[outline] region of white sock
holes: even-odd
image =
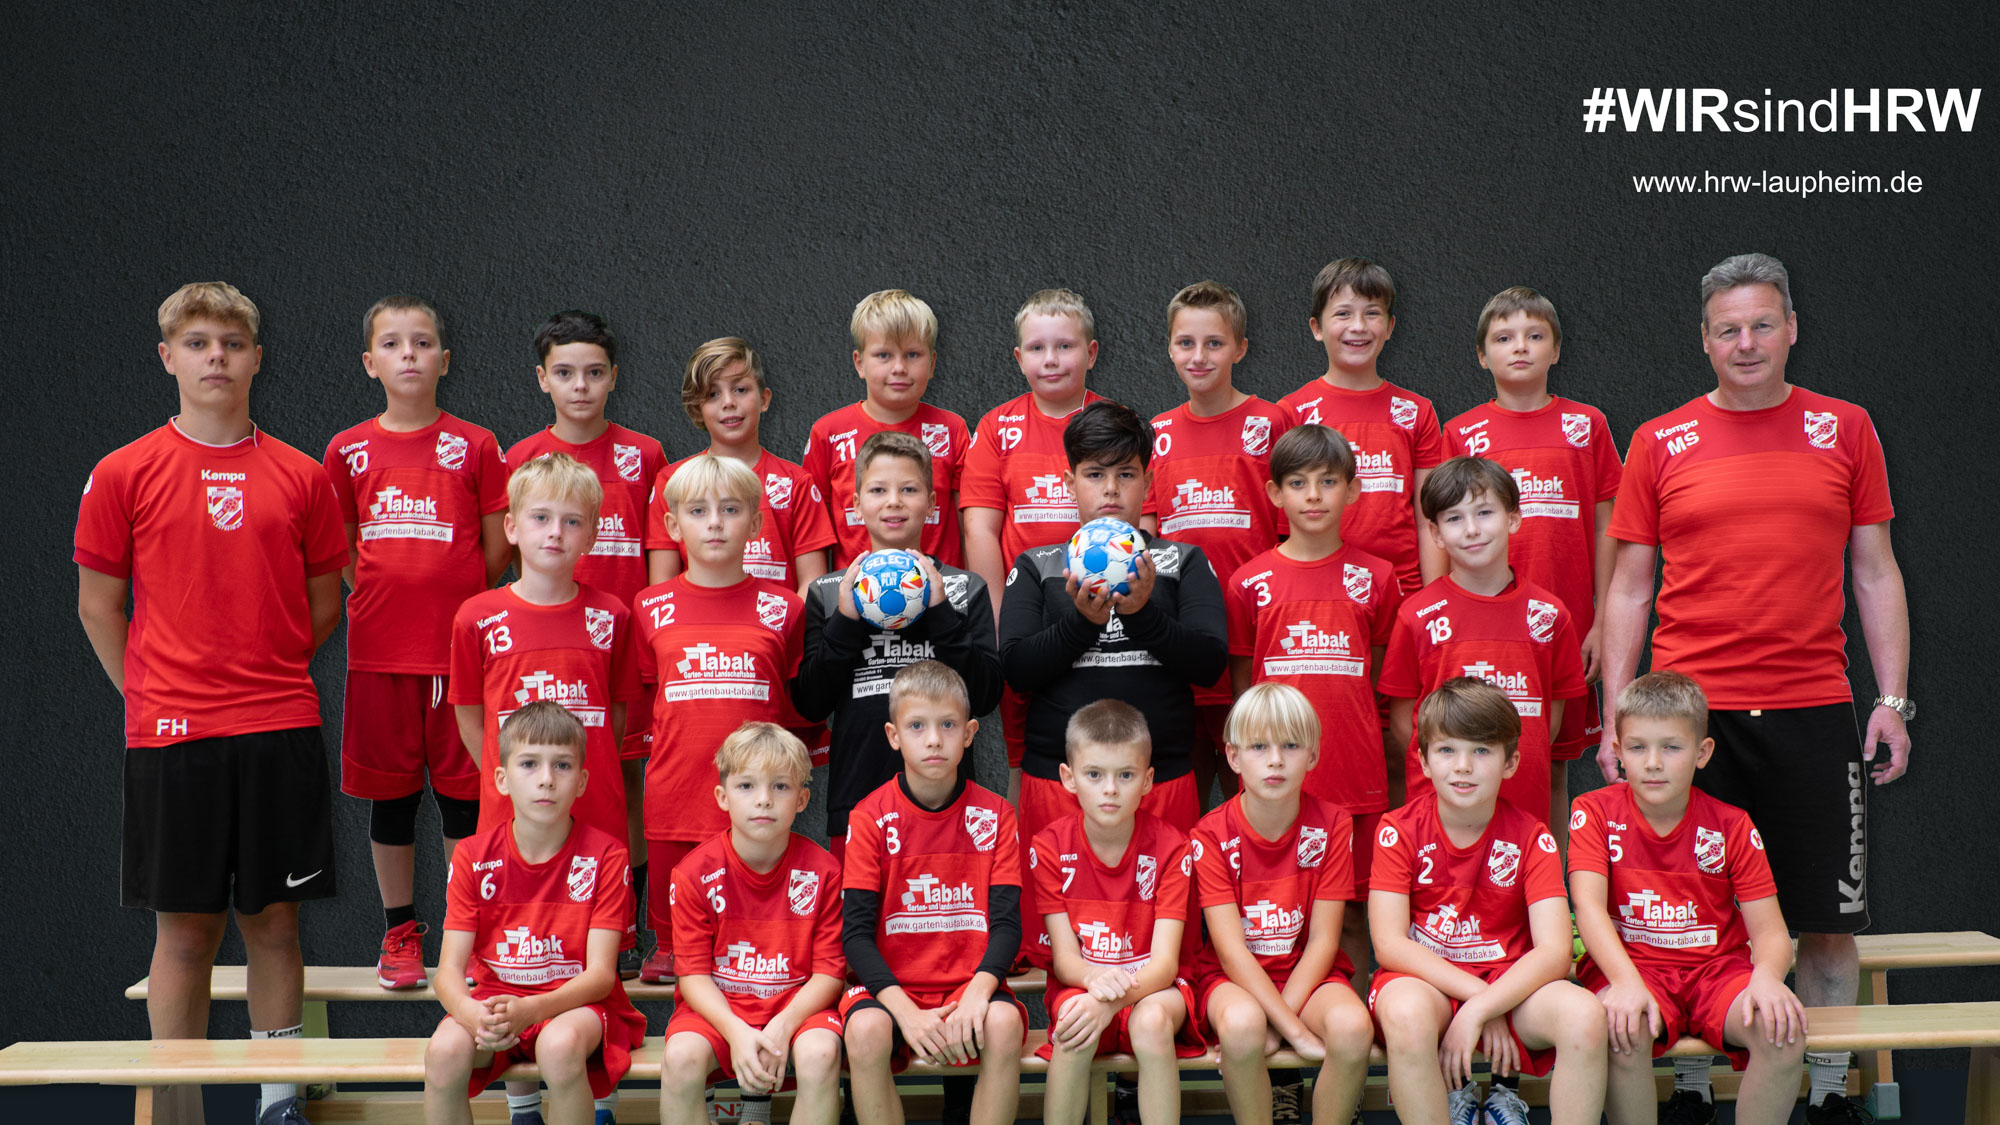
[[[1805,1056],[1810,1076],[1809,1104],[1816,1106],[1821,1105],[1830,1093],[1846,1098],[1846,1080],[1852,1052],[1807,1052]]]
[[[602,1111],[610,1111],[614,1113],[619,1102],[620,1091],[614,1088],[611,1094],[606,1097],[593,1100],[594,1109]]]
[[[743,1094],[741,1101],[742,1108],[739,1120],[743,1122],[754,1122],[768,1124],[771,1120],[771,1098],[768,1094],[762,1095]]]
[[[298,1087],[290,1084],[262,1083],[260,1087],[258,1111],[260,1115],[273,1105],[298,1096]],[[298,1038],[303,1036],[302,1024],[286,1028],[267,1031],[251,1030],[250,1035],[252,1039]]]
[[[1710,1076],[1712,1058],[1675,1058],[1674,1063],[1675,1076],[1674,1087],[1676,1091],[1688,1090],[1698,1093],[1705,1102],[1714,1102]]]
[[[539,1111],[542,1099],[541,1091],[538,1087],[534,1092],[518,1095],[509,1092],[506,1096],[510,1116],[521,1112]]]

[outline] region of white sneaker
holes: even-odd
[[[1485,1102],[1481,1125],[1528,1125],[1528,1106],[1514,1089],[1496,1084],[1491,1087]]]
[[[1467,1083],[1450,1093],[1448,1104],[1449,1125],[1480,1125],[1479,1119],[1480,1099],[1478,1086],[1473,1083]]]

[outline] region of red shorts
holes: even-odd
[[[1024,774],[1021,779],[1019,818],[1021,841],[1027,845],[1046,827],[1081,811],[1079,800],[1058,781]],[[1166,782],[1156,783],[1141,801],[1140,809],[1189,835],[1200,816],[1194,775],[1190,773]],[[1039,924],[1042,916],[1035,908],[1034,878],[1024,878],[1021,899],[1023,918],[1035,920],[1037,924],[1024,926],[1022,955],[1032,964],[1045,969],[1050,967],[1051,950],[1045,926]]]
[[[653,739],[652,727],[653,699],[657,689],[655,685],[646,685],[639,698],[627,704],[625,724],[625,735],[619,747],[619,757],[621,761],[647,759],[650,755]]]
[[[1175,1037],[1175,1053],[1177,1058],[1191,1058],[1205,1054],[1209,1045],[1201,1030],[1201,1022],[1196,1013],[1193,990],[1187,980],[1177,978],[1171,986],[1179,991],[1186,1009],[1184,1020]],[[1132,1006],[1128,1005],[1118,1012],[1099,1038],[1096,1055],[1134,1054],[1129,1031]],[[1046,991],[1044,1003],[1052,1028],[1063,1006],[1072,997],[1086,994],[1086,990],[1061,984]],[[1035,1053],[1044,1060],[1053,1058],[1053,1045],[1045,1042]]]
[[[1748,1048],[1728,1045],[1725,1035],[1731,1009],[1749,982],[1754,969],[1748,954],[1738,951],[1719,955],[1699,965],[1685,966],[1634,961],[1634,965],[1660,1010],[1663,1033],[1654,1042],[1653,1057],[1658,1058],[1683,1036],[1693,1034],[1729,1056],[1733,1069],[1741,1071],[1749,1062]],[[1610,984],[1600,969],[1587,958],[1577,968],[1577,983],[1597,995]]]
[[[1025,733],[1028,715],[1028,697],[1018,693],[1011,687],[1004,687],[999,710],[1009,769],[1020,769],[1025,753]]]
[[[449,798],[474,801],[480,799],[479,769],[459,734],[454,707],[446,701],[444,676],[349,670],[343,702],[342,792],[359,799],[392,800],[423,791],[427,776],[434,792]]]
[[[861,1007],[879,1007],[888,1015],[886,1007],[876,1000],[865,986],[855,985],[844,992],[838,1004],[838,1016],[844,1025],[852,1022],[854,1012]],[[969,981],[946,992],[927,991],[904,987],[905,994],[920,1008],[933,1009],[960,998],[969,985]],[[892,1017],[892,1038],[891,1073],[900,1073],[908,1067],[911,1057],[909,1047]],[[1007,1002],[1012,1004],[1020,1015],[1024,1030],[1028,1024],[1028,1010],[1003,982],[993,993],[990,1003]],[[953,1065],[960,1068],[970,1068],[979,1066],[978,1059]]]
[[[600,1044],[586,1061],[586,1073],[593,1098],[608,1097],[629,1070],[631,1051],[642,1043],[645,1035],[645,1017],[627,1004],[622,1012],[614,1014],[603,1002],[581,1006],[596,1015],[600,1023]],[[468,1097],[475,1097],[494,1082],[510,1066],[517,1062],[534,1061],[539,1033],[548,1021],[541,1021],[524,1030],[515,1046],[494,1053],[487,1065],[474,1067],[468,1082]],[[455,1022],[453,1017],[447,1016],[443,1023]]]
[[[1193,1010],[1198,1019],[1199,1031],[1210,1040],[1219,1042],[1219,1037],[1209,1016],[1209,1008],[1213,993],[1220,985],[1229,981],[1226,974],[1217,969],[1198,976],[1192,984],[1197,1006]],[[1351,989],[1352,963],[1344,952],[1336,955],[1335,962],[1326,977],[1314,991],[1328,983]],[[1281,992],[1290,979],[1281,980],[1273,978],[1272,982]]]
[[[656,940],[672,949],[672,932],[671,875],[673,867],[700,845],[696,841],[662,840],[648,839],[647,892],[646,899],[647,923],[655,932]]]
[[[1566,700],[1563,721],[1559,730],[1555,733],[1551,756],[1554,761],[1571,761],[1580,759],[1586,752],[1594,753],[1601,742],[1602,721],[1598,700],[1600,688],[1597,684],[1589,684],[1582,699]]]
[[[732,1063],[732,1054],[727,1040],[711,1023],[684,1004],[676,1004],[663,1037],[668,1040],[681,1033],[695,1033],[707,1041],[717,1061],[717,1068],[709,1074],[711,1084],[718,1078],[737,1078]],[[821,1029],[830,1030],[837,1038],[843,1034],[844,1026],[838,1013],[831,1008],[808,1016],[790,1038],[793,1044],[806,1032]],[[788,1077],[780,1089],[793,1089],[795,1082]]]
[[[1555,1049],[1531,1050],[1523,1043],[1515,1030],[1510,1012],[1506,1018],[1506,1026],[1521,1059],[1520,1071],[1531,1076],[1546,1077],[1551,1071],[1556,1059]],[[1375,1042],[1386,1047],[1381,1024],[1374,1011],[1377,997],[1384,986],[1394,980],[1403,978],[1420,979],[1412,975],[1378,968],[1371,980],[1367,1001],[1375,1031]],[[1462,969],[1489,980],[1498,975],[1512,965],[1500,965],[1490,976],[1465,965],[1459,965]],[[1453,1016],[1460,1010],[1461,1001],[1444,995]]]

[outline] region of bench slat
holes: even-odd
[[[438,1002],[430,986],[392,991],[379,987],[374,966],[308,966],[305,970],[303,1000],[310,1002]],[[215,965],[211,975],[211,1000],[243,1002],[247,997],[247,968],[240,965]],[[625,985],[627,996],[634,1001],[669,1001],[674,998],[675,985],[643,984],[633,980]],[[1045,988],[1045,974],[1038,969],[1009,979],[1009,986],[1018,994],[1041,993]],[[125,991],[126,999],[143,1001],[148,998],[149,978],[143,978]],[[426,968],[427,978],[436,969]]]

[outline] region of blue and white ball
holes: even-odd
[[[1140,533],[1124,521],[1110,517],[1102,517],[1083,524],[1068,542],[1067,565],[1070,574],[1086,592],[1110,596],[1128,593],[1143,545]]]
[[[898,631],[919,619],[928,604],[930,593],[929,583],[919,558],[914,552],[898,549],[871,552],[861,558],[860,570],[853,587],[853,597],[856,609],[862,619],[880,628]]]

